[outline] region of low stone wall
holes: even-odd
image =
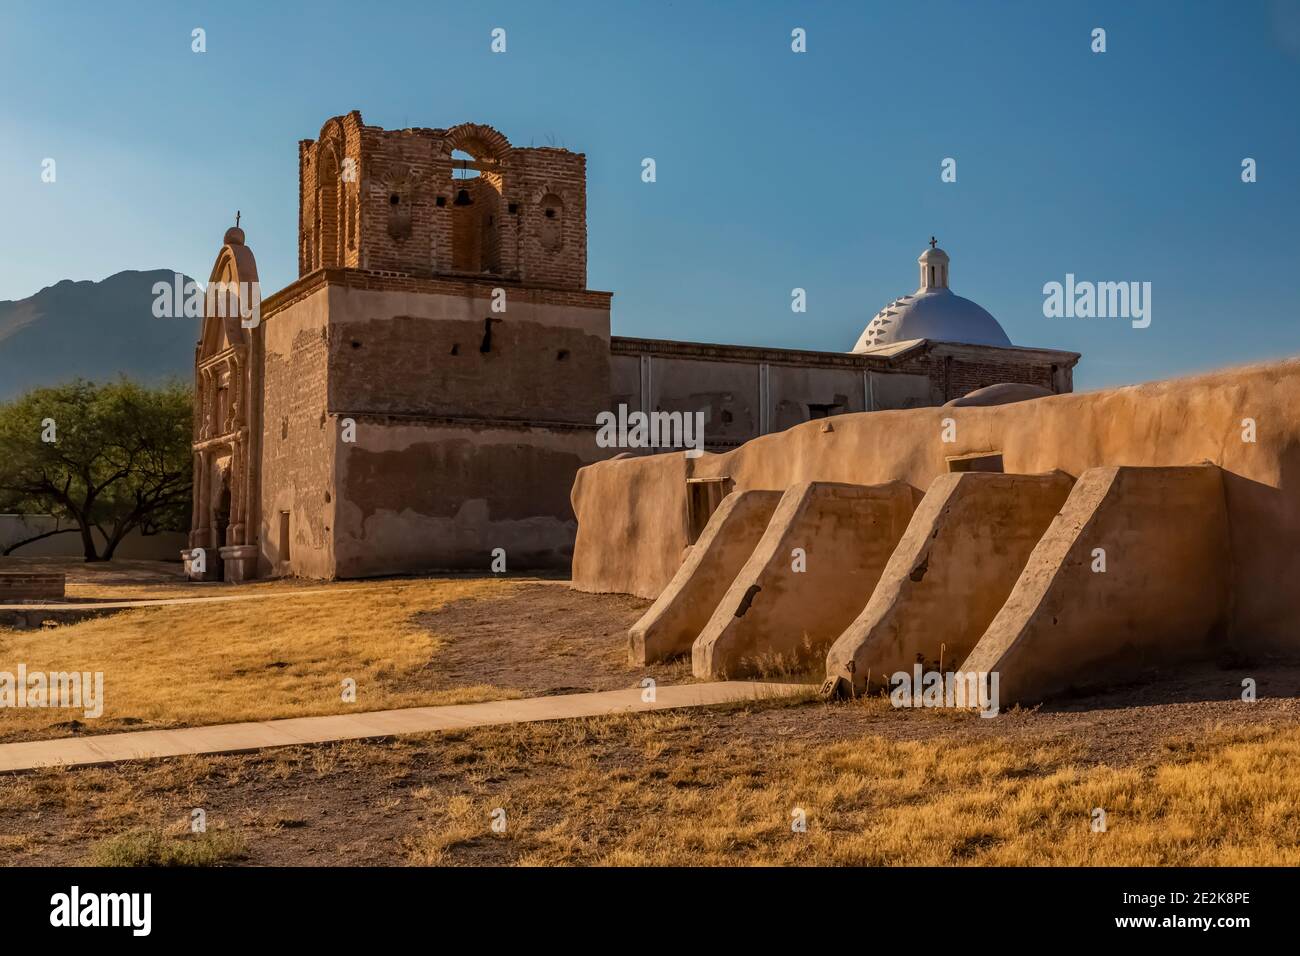
[[[0,604],[39,601],[60,601],[64,599],[66,575],[61,572],[0,571]]]
[[[180,551],[188,545],[185,532],[163,532],[145,536],[137,530],[127,534],[115,551],[114,558],[141,560],[179,561]],[[54,531],[57,526],[55,519],[48,515],[20,514],[0,514],[0,551],[19,541]],[[12,557],[35,557],[82,556],[83,550],[80,533],[75,528],[67,532],[49,535],[21,546],[13,552]],[[98,547],[102,550],[106,543],[104,536],[97,529],[93,533]]]

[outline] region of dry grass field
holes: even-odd
[[[1300,743],[1294,709],[1275,704],[1252,717],[1240,703],[1218,717],[1205,717],[1196,705],[1159,705],[1137,714],[1012,712],[994,721],[914,711],[901,720],[882,700],[835,703],[777,703],[474,730],[443,735],[0,776],[0,848],[11,863],[326,865],[756,865],[760,864],[917,865],[1293,865],[1300,862]],[[208,833],[189,833],[192,808],[206,810]],[[1107,810],[1107,832],[1091,832],[1092,808]],[[795,807],[806,813],[807,832],[791,832]],[[505,810],[505,833],[492,832],[496,809]]]
[[[45,709],[0,710],[0,742],[403,707],[448,704],[634,686],[644,675],[675,682],[691,679],[688,662],[634,671],[626,663],[625,632],[648,602],[614,595],[599,599],[573,592],[556,579],[440,577],[339,583],[266,582],[254,588],[173,585],[167,598],[238,596],[240,600],[140,608],[76,623],[28,631],[0,627],[0,670],[75,671],[104,673],[104,713],[91,721],[80,711]],[[111,595],[114,567],[82,586]],[[356,702],[343,701],[343,680],[356,681]]]
[[[436,654],[443,638],[414,622],[413,617],[448,603],[508,595],[511,585],[480,579],[431,579],[414,581],[332,585],[322,591],[291,584],[261,586],[262,599],[143,608],[63,626],[27,631],[0,628],[0,668],[13,672],[20,661],[31,671],[103,671],[105,708],[102,718],[88,722],[80,711],[12,709],[0,714],[0,741],[61,736],[74,732],[107,732],[445,703],[460,703],[517,696],[513,689],[477,684],[428,691],[417,678]],[[343,702],[343,680],[356,681],[357,703]]]
[[[830,704],[797,700],[494,728],[406,738],[0,775],[0,848],[7,863],[123,865],[843,864],[1300,865],[1300,665],[1273,662],[1228,670],[1207,666],[987,720],[970,713],[893,709],[883,697]],[[0,630],[0,667],[105,670],[106,718],[83,727],[52,711],[0,712],[3,740],[341,711],[338,687],[344,675],[357,679],[359,709],[634,686],[644,673],[625,664],[625,630],[647,603],[622,596],[578,594],[553,581],[435,578],[331,585],[318,595],[292,583],[262,585],[268,600],[152,608],[35,632]],[[690,670],[680,663],[648,671],[665,683],[688,679]],[[1259,680],[1259,701],[1238,699],[1243,676]],[[189,832],[194,808],[207,814],[207,833]],[[1107,832],[1091,831],[1093,808],[1106,811]],[[806,832],[791,830],[796,808],[804,813]],[[504,810],[505,832],[491,829],[496,810]]]

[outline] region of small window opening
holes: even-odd
[[[1001,453],[990,451],[956,456],[947,456],[946,461],[949,472],[989,472],[1002,473],[1004,469],[1003,457]]]
[[[390,205],[395,206],[399,204],[400,200],[399,194],[395,194],[390,195]]]
[[[569,358],[570,352],[566,349],[562,349],[557,352],[557,357],[556,355],[558,361],[565,361]]]
[[[710,517],[733,487],[733,480],[726,476],[717,478],[695,478],[687,479],[687,518],[689,539],[692,544],[696,542],[707,524]]]
[[[444,196],[437,196],[435,200],[436,207],[445,207],[446,203],[446,200]]]
[[[451,346],[450,354],[454,356],[459,355],[459,345],[460,344],[456,343]]]

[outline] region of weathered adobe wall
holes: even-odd
[[[567,494],[576,470],[608,453],[595,446],[595,428],[561,429],[475,426],[359,415],[356,419],[356,443],[339,443],[336,466],[338,494],[335,551],[338,577],[353,577],[436,569],[490,570],[494,547],[506,550],[507,570],[569,567],[576,524]]]
[[[738,444],[759,433],[758,366],[744,364],[676,359],[655,359],[651,381],[649,412],[659,410],[688,412],[705,411],[705,433],[712,442]]]
[[[753,675],[767,669],[802,669],[823,659],[828,649],[868,599],[907,526],[919,496],[907,483],[895,482],[869,487],[808,481],[786,490],[757,546],[721,599],[692,647],[692,671],[697,678],[730,678]]]
[[[598,463],[579,472],[572,497],[579,524],[573,571],[574,586],[590,591],[623,591],[653,599],[673,576],[687,542],[685,521],[670,520],[686,511],[686,477],[731,476],[735,487],[783,490],[797,481],[816,480],[871,484],[898,478],[922,489],[946,469],[946,456],[992,451],[1003,454],[1005,471],[1031,474],[1060,469],[1077,478],[1085,469],[1106,465],[1183,465],[1210,462],[1222,466],[1231,540],[1231,565],[1223,570],[1234,587],[1232,624],[1242,644],[1261,650],[1295,649],[1300,609],[1293,595],[1300,564],[1300,360],[1293,360],[1098,392],[1064,395],[990,408],[927,408],[836,417],[829,433],[816,421],[754,440],[729,453],[690,460],[678,453]],[[940,440],[945,417],[957,422],[956,443]],[[1242,442],[1242,419],[1257,422],[1257,441]]]
[[[328,359],[326,293],[323,289],[280,310],[263,324],[265,346],[262,370],[264,404],[262,414],[259,553],[258,576],[287,573],[328,579],[334,576],[332,483],[336,425],[327,413]],[[290,511],[291,560],[287,567],[281,564],[280,512]]]
[[[1088,689],[1118,678],[1132,678],[1162,665],[1223,655],[1231,646],[1224,624],[1229,603],[1227,529],[1220,470],[1210,465],[1178,468],[1099,468],[1086,471],[1030,556],[1009,597],[960,668],[963,673],[999,673],[1001,699],[1031,704],[1071,688]]]
[[[826,677],[846,681],[858,694],[867,690],[868,681],[877,686],[888,685],[890,675],[922,661],[928,670],[951,670],[972,651],[1016,584],[1029,557],[1068,496],[1073,481],[1065,474],[1032,475],[967,472],[941,475],[931,483],[865,607],[832,645],[826,659]]]
[[[634,665],[644,665],[687,653],[762,538],[783,494],[775,491],[748,490],[727,495],[714,512],[672,580],[655,602],[629,630],[629,661]]]
[[[505,312],[491,312],[490,286],[466,283],[462,294],[367,290],[330,284],[330,410],[342,415],[361,413],[505,419],[524,422],[563,422],[594,426],[597,412],[609,406],[608,307],[547,303],[523,290],[507,290]]]

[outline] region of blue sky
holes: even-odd
[[[489,122],[518,145],[561,145],[588,155],[589,286],[612,291],[615,334],[846,351],[881,304],[917,286],[915,259],[932,233],[952,257],[952,287],[997,315],[1015,343],[1082,351],[1075,385],[1086,389],[1300,352],[1296,278],[1300,268],[1300,2],[1004,3],[546,3],[225,3],[6,3],[0,17],[0,170],[5,226],[0,233],[0,299],[22,298],[62,278],[99,279],[122,269],[176,268],[204,279],[238,207],[268,292],[296,278],[297,140],[315,137],[326,118],[359,108],[366,122],[391,128]],[[1152,325],[1139,330],[1123,319],[1044,318],[1042,286],[1070,272],[1083,280],[1152,282]],[[808,313],[790,312],[791,288],[807,289]],[[807,29],[808,53],[790,52],[792,28]],[[507,53],[489,51],[492,28],[507,29]],[[1258,161],[1258,183],[1241,183],[1242,158]],[[1107,29],[1107,53],[1090,52],[1092,28]],[[939,181],[943,158],[957,159],[957,183]],[[57,160],[57,183],[40,182],[43,158]],[[658,182],[641,182],[642,158],[656,159]],[[207,53],[190,52],[193,28],[206,29]]]

